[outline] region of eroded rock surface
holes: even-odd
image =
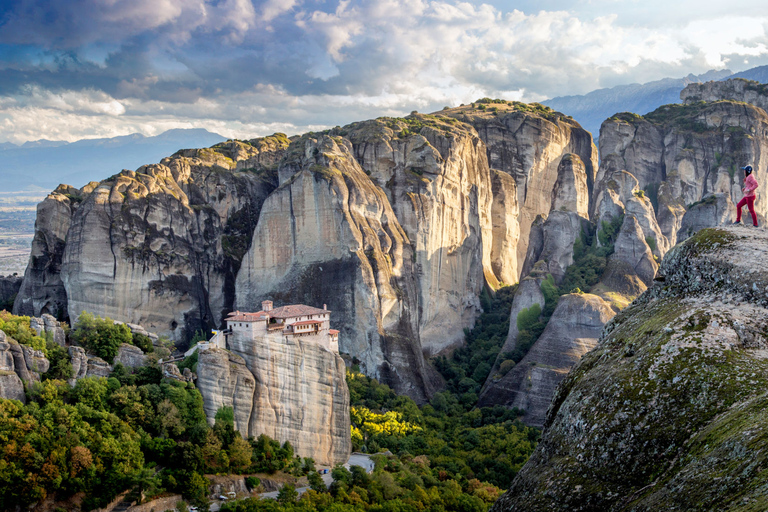
[[[580,359],[596,345],[600,333],[605,323],[613,317],[615,313],[608,303],[596,295],[586,294],[569,294],[561,297],[547,327],[522,360],[492,386],[489,386],[485,396],[481,399],[481,403],[498,404],[502,403],[508,407],[515,407],[524,411],[524,415],[521,420],[530,425],[541,426],[544,422],[547,411],[557,386]]]
[[[743,510],[745,504],[763,504],[768,472],[758,461],[768,455],[768,427],[764,417],[768,379],[768,270],[753,263],[768,258],[768,232],[742,227],[701,230],[668,253],[659,272],[661,280],[607,324],[596,348],[585,356],[559,386],[545,420],[543,437],[532,457],[516,477],[509,491],[494,505],[492,511],[533,510],[566,511]]]
[[[239,343],[230,351],[214,348],[200,351],[197,369],[197,386],[203,396],[206,415],[212,424],[216,411],[223,406],[233,406],[235,417],[235,428],[245,435],[257,436],[263,433],[281,442],[290,441],[297,453],[304,457],[312,457],[318,464],[329,465],[345,462],[351,451],[349,408],[349,395],[345,379],[345,364],[340,357],[313,342],[303,341],[299,338],[287,339],[278,334],[275,340],[267,338],[254,343]]]
[[[20,344],[0,329],[0,398],[14,399],[25,402],[24,384],[30,385],[41,380],[41,375],[49,369],[50,363],[42,352]]]

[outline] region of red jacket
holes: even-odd
[[[750,197],[755,195],[755,191],[758,187],[758,183],[752,174],[751,174],[746,177],[745,182],[744,191],[746,197]]]

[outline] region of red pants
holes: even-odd
[[[740,222],[741,218],[742,208],[747,205],[753,221],[753,224],[756,228],[758,225],[756,214],[754,208],[754,203],[756,196],[745,196],[741,199],[737,205],[737,222]]]

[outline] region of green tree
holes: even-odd
[[[295,502],[298,497],[298,493],[296,490],[294,485],[290,484],[285,484],[278,493],[277,499],[278,503],[285,505],[291,504]]]

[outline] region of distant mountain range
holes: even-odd
[[[27,142],[19,146],[9,143],[0,143],[0,186],[4,192],[41,189],[51,190],[62,182],[79,188],[90,181],[99,181],[124,169],[135,169],[145,164],[156,163],[180,149],[206,147],[224,141],[226,137],[201,129],[173,129],[152,137],[136,134],[111,138],[81,140],[73,142],[42,140]]]
[[[730,70],[710,71],[701,75],[691,75],[681,78],[667,78],[643,84],[631,84],[596,90],[584,95],[564,96],[550,99],[541,103],[572,117],[591,133],[596,140],[599,136],[599,129],[604,120],[620,112],[631,112],[642,115],[652,111],[662,105],[680,102],[680,92],[688,83],[722,80],[739,77],[757,81],[763,83],[768,82],[768,66],[762,66],[736,73]]]

